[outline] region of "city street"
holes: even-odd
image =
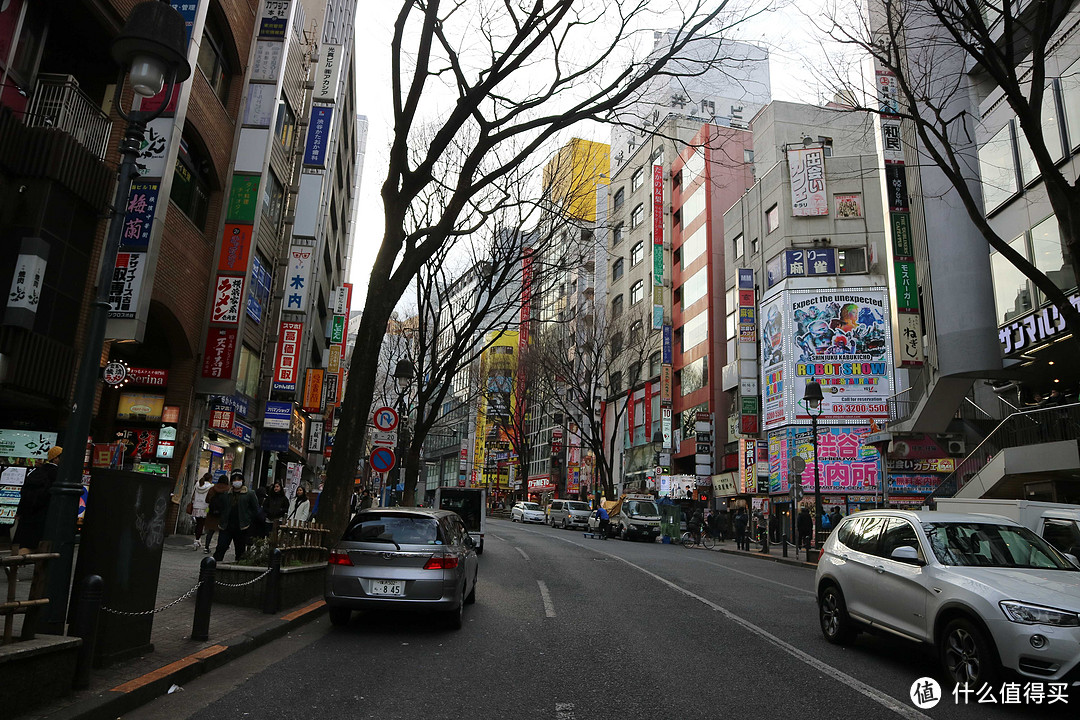
[[[436,618],[398,614],[354,614],[349,627],[333,628],[325,617],[124,717],[130,719],[215,718],[617,718],[621,719],[749,717],[762,718],[1001,718],[1075,716],[1075,707],[1058,703],[1052,707],[972,705],[958,708],[949,692],[937,707],[920,712],[908,697],[914,680],[937,672],[932,652],[899,640],[863,635],[848,649],[827,645],[817,627],[812,570],[724,553],[671,545],[592,540],[578,532],[490,520],[475,605],[467,607],[462,631],[446,630]]]

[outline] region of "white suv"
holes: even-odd
[[[1068,682],[1080,681],[1080,567],[1026,528],[999,516],[919,511],[869,510],[848,516],[826,540],[815,574],[820,625],[826,641],[839,644],[850,642],[861,630],[881,630],[935,646],[948,680],[975,688],[994,683],[1004,667],[1030,680]]]

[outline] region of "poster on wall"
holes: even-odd
[[[783,390],[784,360],[784,314],[781,298],[777,297],[770,302],[762,305],[761,314],[762,381],[761,385],[765,419],[764,423],[766,428],[777,426],[785,421]]]

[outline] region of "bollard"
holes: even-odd
[[[265,588],[263,613],[270,614],[278,612],[280,608],[281,582],[281,550],[275,547],[271,552],[270,558],[269,573]]]
[[[79,600],[75,612],[73,634],[83,639],[78,651],[73,682],[73,689],[84,689],[88,687],[96,646],[98,622],[103,601],[104,580],[98,575],[89,575],[83,580],[79,593]]]
[[[200,584],[195,596],[195,608],[192,628],[191,639],[197,641],[206,641],[209,637],[209,624],[214,591],[216,570],[216,560],[211,556],[207,556],[201,561],[199,578]]]
[[[766,530],[761,533],[761,552],[765,554],[769,554],[769,538],[768,531]]]
[[[782,557],[788,557],[788,541],[786,533],[782,538],[781,547],[782,545]]]

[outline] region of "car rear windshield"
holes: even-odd
[[[573,501],[568,503],[568,508],[572,510],[584,511],[588,511],[589,507],[587,503],[579,501]]]
[[[343,535],[344,541],[400,544],[442,544],[438,523],[434,518],[404,515],[384,514],[365,514],[356,516]]]
[[[1076,570],[1065,557],[1028,529],[1021,526],[974,523],[925,523],[923,527],[935,556],[943,565],[1018,568],[1040,568],[1062,570]]]

